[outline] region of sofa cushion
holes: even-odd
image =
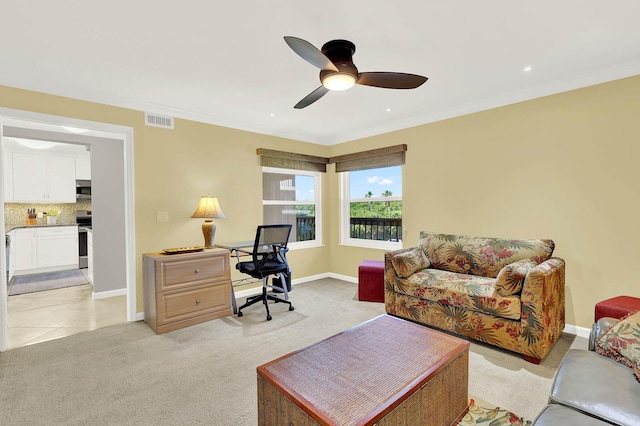
[[[605,422],[564,406],[556,404],[548,404],[537,417],[533,424],[535,426],[562,426],[566,425],[587,426],[610,426],[610,423]]]
[[[552,240],[544,239],[520,240],[510,240],[494,238],[473,237],[461,235],[440,234],[421,231],[418,247],[423,250],[429,259],[432,268],[473,275],[495,278],[503,267],[518,260],[530,259],[538,263],[544,262],[552,256],[555,245]]]
[[[394,285],[396,292],[431,301],[472,311],[483,313],[500,318],[520,320],[521,316],[521,303],[519,297],[515,296],[503,297],[494,292],[495,279],[465,274],[461,274],[429,268],[417,272],[406,278],[396,278]]]
[[[407,277],[411,275],[415,272],[422,269],[428,268],[430,264],[429,260],[424,252],[418,249],[412,250],[397,254],[392,259],[392,264],[398,276],[403,277]]]
[[[633,369],[636,377],[640,382],[640,373],[638,366],[640,359],[640,310],[624,318],[611,327],[596,343],[595,348],[598,353],[602,355],[607,356]]]
[[[501,269],[496,278],[495,291],[502,296],[509,296],[519,294],[522,288],[526,274],[538,264],[530,259],[524,259],[507,265]]]
[[[640,385],[630,373],[628,368],[608,358],[591,351],[576,349],[570,349],[564,356],[555,378],[550,397],[551,402],[563,405],[597,417],[611,423],[621,425],[640,425]]]

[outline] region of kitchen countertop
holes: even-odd
[[[35,228],[50,227],[71,226],[83,226],[76,223],[61,223],[51,224],[41,223],[43,224],[29,225],[20,225],[7,227],[5,231],[8,232],[15,229],[28,228]]]

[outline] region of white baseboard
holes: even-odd
[[[569,324],[566,324],[564,329],[563,332],[566,333],[575,335],[579,337],[589,338],[589,337],[591,330],[588,328],[583,327]]]
[[[92,294],[92,299],[94,300],[98,300],[113,297],[127,295],[127,290],[128,289],[125,288],[121,289],[96,293],[95,290]]]
[[[332,278],[353,283],[357,283],[358,279],[355,277],[348,276],[334,273],[328,273],[327,276],[328,278]]]

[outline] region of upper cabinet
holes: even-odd
[[[4,190],[5,202],[13,202],[13,189],[12,166],[12,154],[6,150],[3,154],[3,176]]]
[[[5,179],[5,201],[21,202],[60,203],[74,203],[76,199],[75,183],[76,177],[76,171],[75,158],[71,157],[32,154],[15,152],[11,153],[5,152],[6,157],[11,157],[11,175],[9,179]],[[7,189],[7,182],[12,187]]]
[[[76,175],[76,179],[81,180],[91,180],[91,165],[90,158],[75,158]]]

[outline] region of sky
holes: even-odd
[[[373,197],[378,197],[384,192],[388,190],[395,196],[402,196],[402,175],[401,166],[389,167],[350,172],[350,198],[357,198],[364,197],[370,190]]]
[[[402,173],[401,166],[389,167],[350,172],[350,198],[359,198],[364,197],[370,190],[373,197],[379,197],[383,192],[387,190],[391,191],[393,196],[402,196]],[[295,184],[296,188],[296,200],[301,201],[311,201],[313,196],[313,177],[297,175]]]

